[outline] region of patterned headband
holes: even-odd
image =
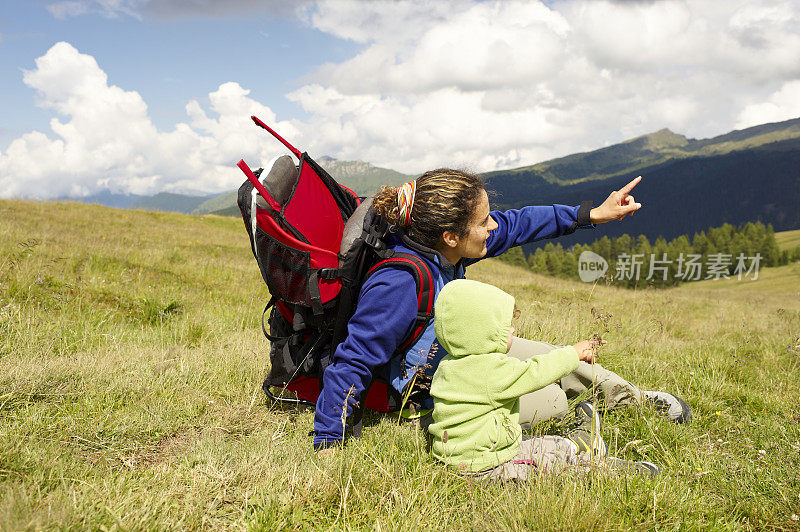
[[[397,188],[397,194],[399,221],[402,226],[406,227],[411,224],[411,216],[416,190],[416,180],[404,184]]]

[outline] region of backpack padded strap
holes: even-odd
[[[410,272],[414,278],[417,290],[418,310],[416,325],[410,335],[398,346],[397,351],[402,352],[412,345],[423,333],[434,316],[434,290],[432,273],[426,263],[416,255],[400,252],[375,264],[368,272],[368,276],[383,268],[390,267],[402,268]]]

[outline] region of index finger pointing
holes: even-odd
[[[643,176],[639,176],[637,177],[631,181],[621,189],[620,188],[620,192],[624,195],[628,193],[639,183]]]

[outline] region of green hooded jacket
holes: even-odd
[[[496,287],[471,280],[454,280],[443,287],[435,303],[435,330],[438,340],[448,353],[441,361],[433,377],[430,393],[434,399],[433,424],[428,428],[434,440],[432,448],[435,457],[461,470],[480,471],[494,467],[513,458],[517,454],[521,441],[521,428],[519,422],[519,397],[552,383],[578,368],[578,354],[571,345],[524,361],[506,355],[514,308],[514,298]]]

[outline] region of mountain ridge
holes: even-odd
[[[690,139],[666,128],[609,146],[589,151],[576,153],[527,166],[489,172],[483,175],[488,178],[521,172],[533,172],[549,182],[563,184],[606,179],[626,171],[632,172],[637,168],[654,165],[668,160],[727,153],[752,148],[779,141],[800,137],[800,117],[782,122],[764,124],[730,132],[706,139]]]
[[[589,198],[599,205],[611,190],[618,189],[638,174],[645,177],[633,193],[646,207],[636,215],[636,225],[607,223],[602,232],[611,236],[627,232],[640,233],[652,238],[688,233],[727,222],[734,224],[750,221],[772,223],[776,230],[788,230],[800,227],[800,160],[800,117],[786,121],[759,125],[705,139],[693,139],[665,128],[599,149],[572,154],[532,165],[483,173],[493,206],[504,209],[536,204],[577,204]],[[396,185],[407,181],[411,176],[362,161],[339,161],[327,155],[317,159],[337,180],[361,195],[373,194],[380,185]],[[217,196],[177,198],[163,194],[149,198],[110,197],[120,206],[173,210],[179,207],[192,214],[216,214],[239,217],[235,190]],[[584,230],[563,238],[566,245],[571,238],[575,243],[593,239]]]
[[[322,156],[316,161],[340,183],[362,196],[375,193],[380,185],[400,185],[412,177],[390,169],[378,167],[362,160],[348,161],[341,161],[329,156]],[[239,212],[236,203],[238,194],[234,191],[213,197],[198,205],[188,213],[193,214],[207,214],[230,215],[238,216]]]

